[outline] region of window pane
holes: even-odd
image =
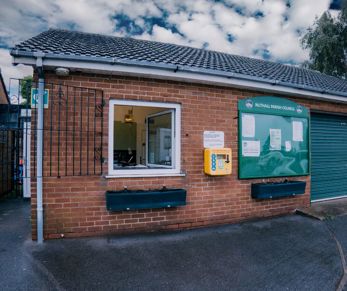
[[[173,135],[174,131],[173,117],[174,112],[171,108],[142,106],[115,105],[114,110],[113,135],[113,169],[118,169],[127,170],[134,169],[138,170],[152,168],[171,168],[174,164],[172,153]]]
[[[114,167],[118,167],[135,166],[136,164],[137,150],[136,151],[137,135],[137,125],[135,122],[131,123],[126,123],[119,121],[115,121],[114,124]]]
[[[148,164],[153,165],[172,166],[172,112],[166,113],[150,117],[148,117]]]

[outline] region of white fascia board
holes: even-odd
[[[127,65],[113,64],[94,62],[66,60],[43,58],[43,67],[63,67],[84,72],[128,76],[143,77],[166,80],[170,80],[195,83],[214,85],[237,88],[263,92],[275,93],[290,96],[301,97],[310,99],[314,99],[339,103],[347,103],[347,97],[321,93],[302,89],[298,89],[277,84],[271,84],[259,81],[244,80],[232,77],[228,78],[223,76],[216,76],[197,72],[177,71],[170,70]],[[30,57],[13,57],[13,63],[15,64],[36,65],[36,58]]]

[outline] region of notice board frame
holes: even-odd
[[[284,98],[269,96],[261,96],[257,97],[249,98],[238,101],[238,175],[239,179],[252,179],[263,178],[286,177],[309,176],[311,171],[311,154],[310,147],[311,149],[310,130],[310,112],[306,107]],[[250,141],[242,136],[242,130],[243,126],[242,121],[242,115],[248,113],[255,116],[270,116],[274,118],[279,117],[279,120],[290,120],[294,121],[299,120],[306,120],[303,124],[303,142],[306,138],[305,144],[303,146],[307,152],[306,159],[302,159],[303,163],[307,160],[306,168],[301,172],[282,172],[279,174],[267,173],[263,174],[255,170],[254,172],[247,170],[246,165],[249,170],[250,160],[254,164],[256,160],[260,161],[261,153],[259,157],[244,157],[242,154],[242,141]],[[281,144],[281,150],[277,151],[273,151],[273,154],[278,153],[284,153],[282,148],[283,144]],[[267,154],[271,156],[271,151]],[[295,155],[295,160],[298,158]]]

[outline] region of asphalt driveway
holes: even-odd
[[[240,224],[171,233],[103,237],[99,238],[69,239],[47,241],[41,247],[29,239],[29,205],[20,201],[0,201],[0,289],[9,290],[233,290],[337,290],[343,274],[343,261],[340,256],[341,252],[347,253],[347,215],[324,222],[300,216],[293,215]]]

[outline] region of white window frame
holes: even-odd
[[[117,177],[127,177],[150,176],[174,176],[181,175],[181,104],[158,102],[123,100],[109,100],[109,113],[108,136],[108,178]],[[173,128],[174,148],[172,155],[172,168],[148,169],[114,169],[113,166],[114,138],[114,111],[116,105],[125,106],[133,106],[154,107],[166,109],[172,109],[174,112],[173,116],[174,120]]]

